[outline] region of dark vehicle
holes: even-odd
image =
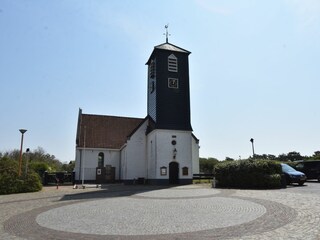
[[[320,183],[320,161],[302,161],[304,162],[300,162],[295,165],[295,168],[299,171],[303,172],[307,177],[307,179],[317,179]]]
[[[285,175],[287,184],[298,183],[300,186],[304,184],[307,178],[305,174],[296,170],[288,165],[286,164],[281,163],[282,171]]]

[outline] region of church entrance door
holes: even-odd
[[[169,183],[172,184],[178,184],[179,182],[179,163],[175,162],[170,162],[169,167]]]

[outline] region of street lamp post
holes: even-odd
[[[22,135],[21,136],[21,145],[20,150],[19,165],[18,174],[19,178],[21,175],[22,161],[22,157],[23,141],[24,134],[27,130],[25,129],[19,129],[19,131],[20,131]]]
[[[254,148],[254,140],[255,139],[251,138],[250,141],[252,144],[253,157],[253,159],[255,155]]]

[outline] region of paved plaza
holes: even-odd
[[[320,183],[314,182],[308,182],[303,186],[290,186],[286,189],[268,190],[241,190],[212,188],[208,185],[190,185],[170,187],[136,185],[132,186],[120,185],[107,185],[98,188],[74,189],[70,186],[54,187],[45,187],[41,192],[0,196],[0,239],[40,239],[140,239],[302,239],[320,239]]]

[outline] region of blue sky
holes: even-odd
[[[222,160],[226,157],[245,158],[252,154],[250,138],[255,138],[255,150],[257,154],[279,154],[297,151],[304,155],[312,155],[314,151],[320,150],[320,115],[319,111],[320,67],[320,1],[314,0],[223,0],[172,0],[168,1],[128,0],[58,0],[54,1],[32,0],[0,0],[0,151],[19,149],[21,133],[17,129],[26,128],[24,146],[35,149],[40,146],[64,162],[74,159],[78,109],[82,108],[84,113],[136,117],[145,117],[147,113],[147,99],[146,92],[147,68],[145,64],[155,46],[165,42],[164,26],[169,23],[170,42],[192,52],[189,58],[190,70],[192,124],[195,134],[200,140],[200,157],[215,157]]]

